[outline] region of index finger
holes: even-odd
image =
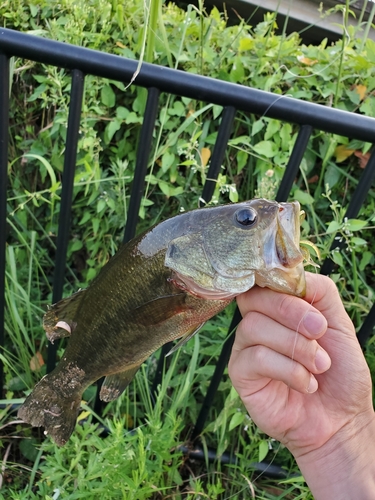
[[[306,278],[307,286],[306,297],[302,299],[294,296],[273,291],[267,288],[255,287],[237,297],[237,301],[242,317],[252,311],[262,313],[288,328],[295,330],[309,338],[318,338],[325,333],[327,326],[327,320],[319,309],[310,304],[310,302],[317,304],[322,302],[327,292],[328,287],[332,292],[332,287],[328,285],[329,279],[323,276],[306,273]]]

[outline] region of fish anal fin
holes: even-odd
[[[203,322],[197,327],[195,327],[187,332],[177,343],[166,355],[166,357],[172,354],[177,350],[183,346],[185,344],[201,329],[205,322]]]
[[[187,294],[184,292],[173,294],[160,297],[143,304],[135,309],[133,312],[133,321],[144,326],[153,326],[164,322],[172,317],[191,308],[186,303]]]
[[[139,368],[140,364],[135,366],[121,372],[106,376],[100,391],[100,399],[103,401],[108,402],[113,400],[119,397],[129,384],[134,377]]]
[[[53,342],[57,339],[70,336],[76,326],[74,319],[79,306],[84,295],[85,290],[80,290],[68,298],[63,299],[50,307],[43,318],[43,327],[46,333],[46,335],[49,341]]]

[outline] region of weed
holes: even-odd
[[[290,454],[260,432],[251,422],[225,374],[210,410],[208,424],[202,435],[205,464],[184,457],[178,447],[189,442],[190,430],[197,417],[228,328],[231,307],[204,327],[199,336],[184,346],[165,367],[164,377],[154,402],[148,389],[156,368],[155,355],[147,361],[123,396],[105,407],[102,418],[94,414],[90,404],[84,406],[76,432],[62,450],[16,420],[11,410],[45,372],[46,344],[40,318],[50,302],[70,86],[67,71],[16,59],[12,63],[11,127],[9,177],[6,294],[6,348],[0,355],[5,367],[6,392],[0,411],[1,444],[4,450],[4,475],[0,492],[13,499],[138,498],[310,498],[308,489],[299,476],[280,483],[258,477],[250,464],[277,454],[291,473],[297,469]],[[0,6],[0,17],[4,26],[138,60],[147,61],[250,86],[375,117],[374,77],[375,43],[367,37],[369,22],[361,40],[350,29],[342,40],[330,46],[326,39],[314,47],[302,44],[298,33],[277,35],[274,14],[266,14],[264,21],[253,28],[243,22],[229,27],[224,16],[214,7],[208,16],[202,1],[184,11],[175,5],[156,2],[92,0],[88,1],[12,0]],[[130,189],[135,167],[136,148],[145,102],[144,92],[124,83],[86,76],[85,91],[73,195],[72,226],[64,294],[68,294],[87,285],[118,248],[127,219]],[[336,265],[333,275],[357,329],[373,304],[374,266],[373,230],[374,196],[372,190],[358,220],[344,220],[344,208],[357,184],[372,145],[338,136],[314,131],[290,197],[300,201],[308,216],[302,225],[303,238],[312,240],[324,256],[330,255]],[[162,95],[140,214],[139,232],[165,217],[198,206],[223,108],[182,97]],[[212,202],[217,203],[251,198],[256,194],[274,198],[299,130],[293,124],[238,112]],[[209,458],[211,447],[220,455],[240,458],[228,465]],[[344,239],[344,252],[329,251],[336,237]],[[370,366],[374,368],[372,339],[366,351]],[[96,391],[93,387],[85,393],[86,403],[91,403]],[[344,23],[347,27],[348,6],[336,6],[344,10]]]

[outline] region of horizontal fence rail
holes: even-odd
[[[53,302],[60,299],[62,295],[66,263],[66,255],[70,232],[70,216],[84,81],[87,74],[119,81],[146,88],[148,93],[143,122],[140,133],[136,163],[124,240],[128,241],[135,235],[153,138],[153,133],[159,107],[159,97],[162,92],[182,96],[223,106],[223,111],[205,185],[201,197],[204,202],[210,201],[232,131],[236,112],[241,111],[289,122],[301,126],[276,197],[278,201],[286,201],[290,192],[312,133],[316,129],[368,142],[375,143],[375,119],[361,115],[347,112],[214,79],[146,63],[138,67],[138,62],[117,56],[0,28],[0,344],[4,345],[4,306],[6,210],[7,156],[9,109],[9,57],[18,57],[71,70],[71,93],[61,198],[61,209],[57,242],[56,265],[53,287]],[[193,437],[197,437],[203,431],[209,410],[228,361],[233,341],[233,332],[241,318],[240,313],[236,310],[212,380],[193,432]],[[357,215],[367,195],[375,176],[375,153],[373,153],[361,176],[347,209],[346,216],[352,218]],[[374,305],[358,335],[362,346],[375,326],[375,305]],[[152,390],[155,392],[163,371],[164,355],[170,348],[163,346]],[[48,351],[48,370],[52,369],[55,363],[56,349],[55,345]],[[328,258],[320,270],[325,274],[330,274],[334,265]],[[1,371],[0,376],[1,388],[3,384]]]
[[[129,83],[134,78],[133,85],[149,88],[156,87],[161,91],[223,106],[229,106],[255,114],[303,125],[308,124],[317,129],[369,142],[375,143],[375,130],[373,118],[298,100],[287,96],[282,96],[259,90],[202,76],[143,62],[139,70],[137,61],[85,48],[74,46],[65,43],[44,39],[0,27],[0,50],[5,54],[72,70],[79,69],[84,73]]]

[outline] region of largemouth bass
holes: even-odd
[[[73,432],[83,392],[91,384],[105,375],[99,396],[103,401],[112,401],[123,392],[141,365],[154,351],[167,342],[180,338],[179,347],[193,336],[206,321],[227,306],[235,296],[257,285],[300,296],[305,294],[305,280],[302,254],[299,247],[300,227],[300,207],[298,202],[280,203],[263,199],[256,199],[242,203],[198,209],[175,216],[160,223],[123,246],[87,288],[52,306],[44,316],[43,326],[50,341],[69,336],[69,343],[57,367],[37,384],[18,412],[20,418],[34,426],[42,426],[58,445],[64,445]]]

